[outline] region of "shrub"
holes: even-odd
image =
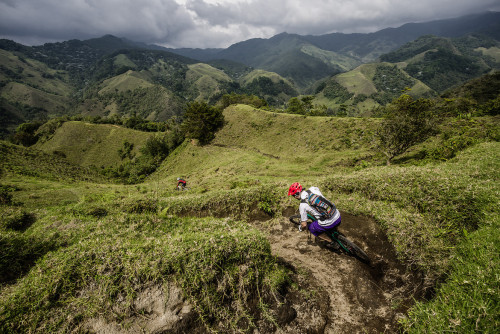
[[[210,106],[205,102],[193,102],[188,104],[184,115],[185,119],[182,124],[182,128],[186,137],[193,139],[197,139],[201,145],[208,144],[215,136],[216,131],[224,125],[224,117],[221,110],[215,107]]]
[[[437,119],[432,110],[432,101],[427,99],[422,99],[414,100],[409,94],[403,94],[388,107],[388,112],[377,133],[379,140],[379,148],[387,157],[387,164],[389,165],[393,158],[405,152],[413,145],[423,142],[437,131]]]

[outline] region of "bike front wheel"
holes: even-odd
[[[344,236],[339,234],[337,238],[342,244],[347,251],[352,255],[356,257],[363,262],[368,264],[370,263],[370,259],[366,253],[358,246],[353,242],[348,239]]]
[[[293,215],[289,217],[290,222],[297,226],[301,224],[301,218],[300,214],[295,214],[297,215]]]

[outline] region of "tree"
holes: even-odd
[[[19,144],[25,146],[29,146],[34,145],[37,141],[39,137],[36,132],[40,127],[43,123],[39,121],[36,121],[32,123],[23,123],[18,126],[15,133],[12,138],[12,143]]]
[[[195,102],[197,101],[187,104],[184,116],[184,121],[182,125],[182,130],[187,138],[197,139],[201,145],[208,144],[215,136],[216,131],[224,125],[224,117],[221,109],[209,105],[205,102]]]
[[[432,109],[433,103],[431,100],[422,98],[415,101],[409,94],[403,94],[390,105],[388,107],[388,111],[377,133],[379,140],[379,148],[387,157],[388,166],[395,157],[405,152],[412,146],[422,142],[432,135],[436,133],[437,127],[437,120]]]
[[[305,114],[305,111],[303,103],[297,97],[293,97],[289,100],[288,105],[287,111],[288,113],[297,114]]]

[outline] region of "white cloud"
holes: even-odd
[[[237,42],[257,37],[267,38],[282,32],[317,35],[333,32],[368,32],[390,27],[396,27],[408,22],[419,22],[454,17],[489,10],[500,10],[498,0],[366,0],[156,0],[0,0],[0,38],[9,38],[25,44],[38,44],[60,40],[93,38],[108,34],[144,42],[175,47],[226,47]]]

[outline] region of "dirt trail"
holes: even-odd
[[[353,216],[342,212],[342,223],[339,230],[366,251],[372,260],[371,265],[365,264],[355,258],[328,250],[306,232],[301,232],[286,218],[296,213],[291,208],[283,213],[283,217],[270,220],[268,216],[259,215],[251,219],[252,224],[267,233],[273,252],[283,264],[292,270],[297,289],[291,289],[285,293],[281,304],[274,306],[270,313],[277,319],[277,326],[263,319],[258,319],[253,334],[303,334],[364,333],[399,333],[397,321],[411,305],[414,298],[419,299],[422,294],[420,283],[422,279],[417,273],[407,272],[404,266],[397,261],[393,248],[382,231],[371,218]],[[207,333],[208,331],[198,319],[197,314],[176,285],[170,285],[166,292],[161,286],[149,286],[140,292],[132,307],[137,310],[137,314],[117,322],[98,317],[83,321],[77,331],[111,334],[159,333]]]
[[[394,333],[399,331],[397,321],[411,304],[413,297],[419,298],[421,293],[419,286],[421,279],[417,273],[406,272],[405,267],[397,261],[392,245],[388,241],[384,233],[371,218],[353,216],[342,212],[342,223],[339,230],[365,250],[372,260],[371,265],[364,264],[355,258],[328,250],[306,232],[300,232],[286,218],[296,212],[289,210],[279,221],[263,222],[258,225],[268,233],[273,253],[298,271],[305,271],[308,276],[307,282],[320,294],[317,299],[323,304],[316,307],[316,316],[305,315],[308,306],[298,304],[300,298],[291,298],[290,305],[297,313],[296,318],[283,326],[278,332],[287,333],[309,332],[326,333]]]

